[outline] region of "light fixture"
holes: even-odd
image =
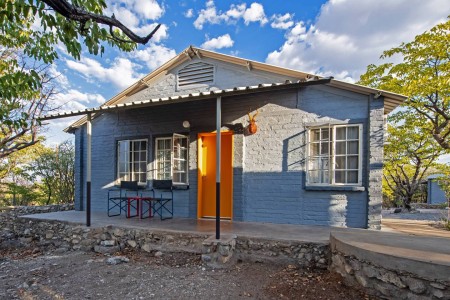
[[[191,126],[189,121],[185,120],[184,122],[183,120],[182,126],[187,129],[191,127],[189,126]]]

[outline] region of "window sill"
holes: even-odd
[[[310,191],[340,191],[359,192],[363,192],[366,190],[365,187],[361,186],[305,186],[305,190]]]

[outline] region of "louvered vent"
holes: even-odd
[[[198,63],[193,63],[188,65],[182,69],[178,73],[178,87],[183,87],[197,84],[214,83],[214,67],[213,65],[201,62],[196,62]]]

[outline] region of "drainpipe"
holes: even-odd
[[[216,239],[220,239],[220,178],[221,172],[220,168],[221,164],[221,97],[219,96],[216,103]]]
[[[87,114],[87,162],[86,195],[87,193],[86,200],[86,226],[90,228],[91,222],[91,149],[91,137],[92,133],[91,122],[91,113]]]

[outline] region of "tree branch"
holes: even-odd
[[[89,12],[79,7],[77,7],[65,0],[40,0],[52,8],[57,12],[68,19],[76,21],[82,23],[84,23],[90,20],[100,24],[103,24],[109,26],[112,37],[116,40],[120,42],[133,42],[145,45],[153,36],[162,24],[158,24],[146,37],[141,37],[137,35],[118,20],[114,16],[110,17],[105,16],[100,14]],[[130,40],[130,41],[119,38],[113,34],[113,27],[120,29]]]

